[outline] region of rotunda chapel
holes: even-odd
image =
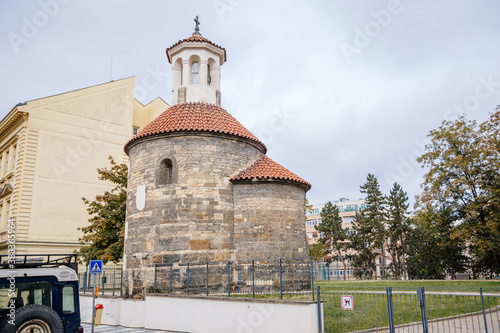
[[[220,68],[226,61],[226,50],[205,38],[196,29],[192,36],[176,43],[166,50],[167,58],[172,67],[172,106],[142,130],[124,146],[129,158],[129,169],[124,258],[124,297],[129,298],[143,298],[146,289],[153,284],[155,263],[184,263],[241,260],[309,257],[305,228],[305,195],[312,185],[266,156],[267,147],[221,107]]]

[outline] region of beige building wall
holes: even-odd
[[[135,79],[132,77],[57,95],[34,100],[14,107],[0,123],[0,239],[0,253],[7,253],[8,218],[15,220],[16,253],[70,253],[79,247],[78,239],[83,234],[76,229],[87,225],[89,217],[81,197],[92,199],[97,195],[113,188],[111,184],[98,180],[96,169],[109,166],[108,156],[112,155],[117,163],[128,163],[123,146],[132,136],[135,128],[139,131],[169,106],[159,98],[144,106],[133,97]]]

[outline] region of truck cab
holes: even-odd
[[[69,333],[83,332],[80,319],[79,296],[77,268],[77,258],[75,254],[62,255],[0,255],[0,332],[5,333],[56,333],[60,332]]]

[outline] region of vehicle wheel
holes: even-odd
[[[5,318],[0,327],[0,332],[5,333],[58,333],[63,332],[63,325],[62,321],[56,312],[49,307],[44,305],[32,304],[17,309],[15,313],[15,318],[13,322],[9,317]]]

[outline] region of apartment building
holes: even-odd
[[[357,212],[365,208],[364,199],[354,200],[350,200],[347,198],[341,198],[337,201],[332,201],[332,203],[338,207],[340,216],[343,220],[342,227],[348,230],[348,234],[356,233],[352,228],[352,223]],[[314,227],[322,222],[320,213],[325,204],[312,204],[312,211],[306,212],[306,227],[307,239],[309,246],[315,245],[322,236]],[[334,257],[332,263],[327,267],[329,268],[323,267],[322,271],[323,279],[329,279],[330,276],[332,279],[343,278],[344,272],[342,262],[337,262]],[[353,271],[348,261],[347,264],[348,267],[346,271],[347,277],[352,277]]]
[[[70,253],[79,248],[78,239],[82,235],[78,228],[87,225],[89,216],[81,197],[91,199],[115,186],[99,180],[96,169],[109,166],[108,156],[112,156],[118,164],[129,162],[122,148],[129,139],[170,106],[159,97],[145,106],[134,98],[134,77],[131,77],[56,95],[33,100],[14,106],[0,122],[0,253],[7,254],[9,234],[14,235],[17,254],[41,253]]]

